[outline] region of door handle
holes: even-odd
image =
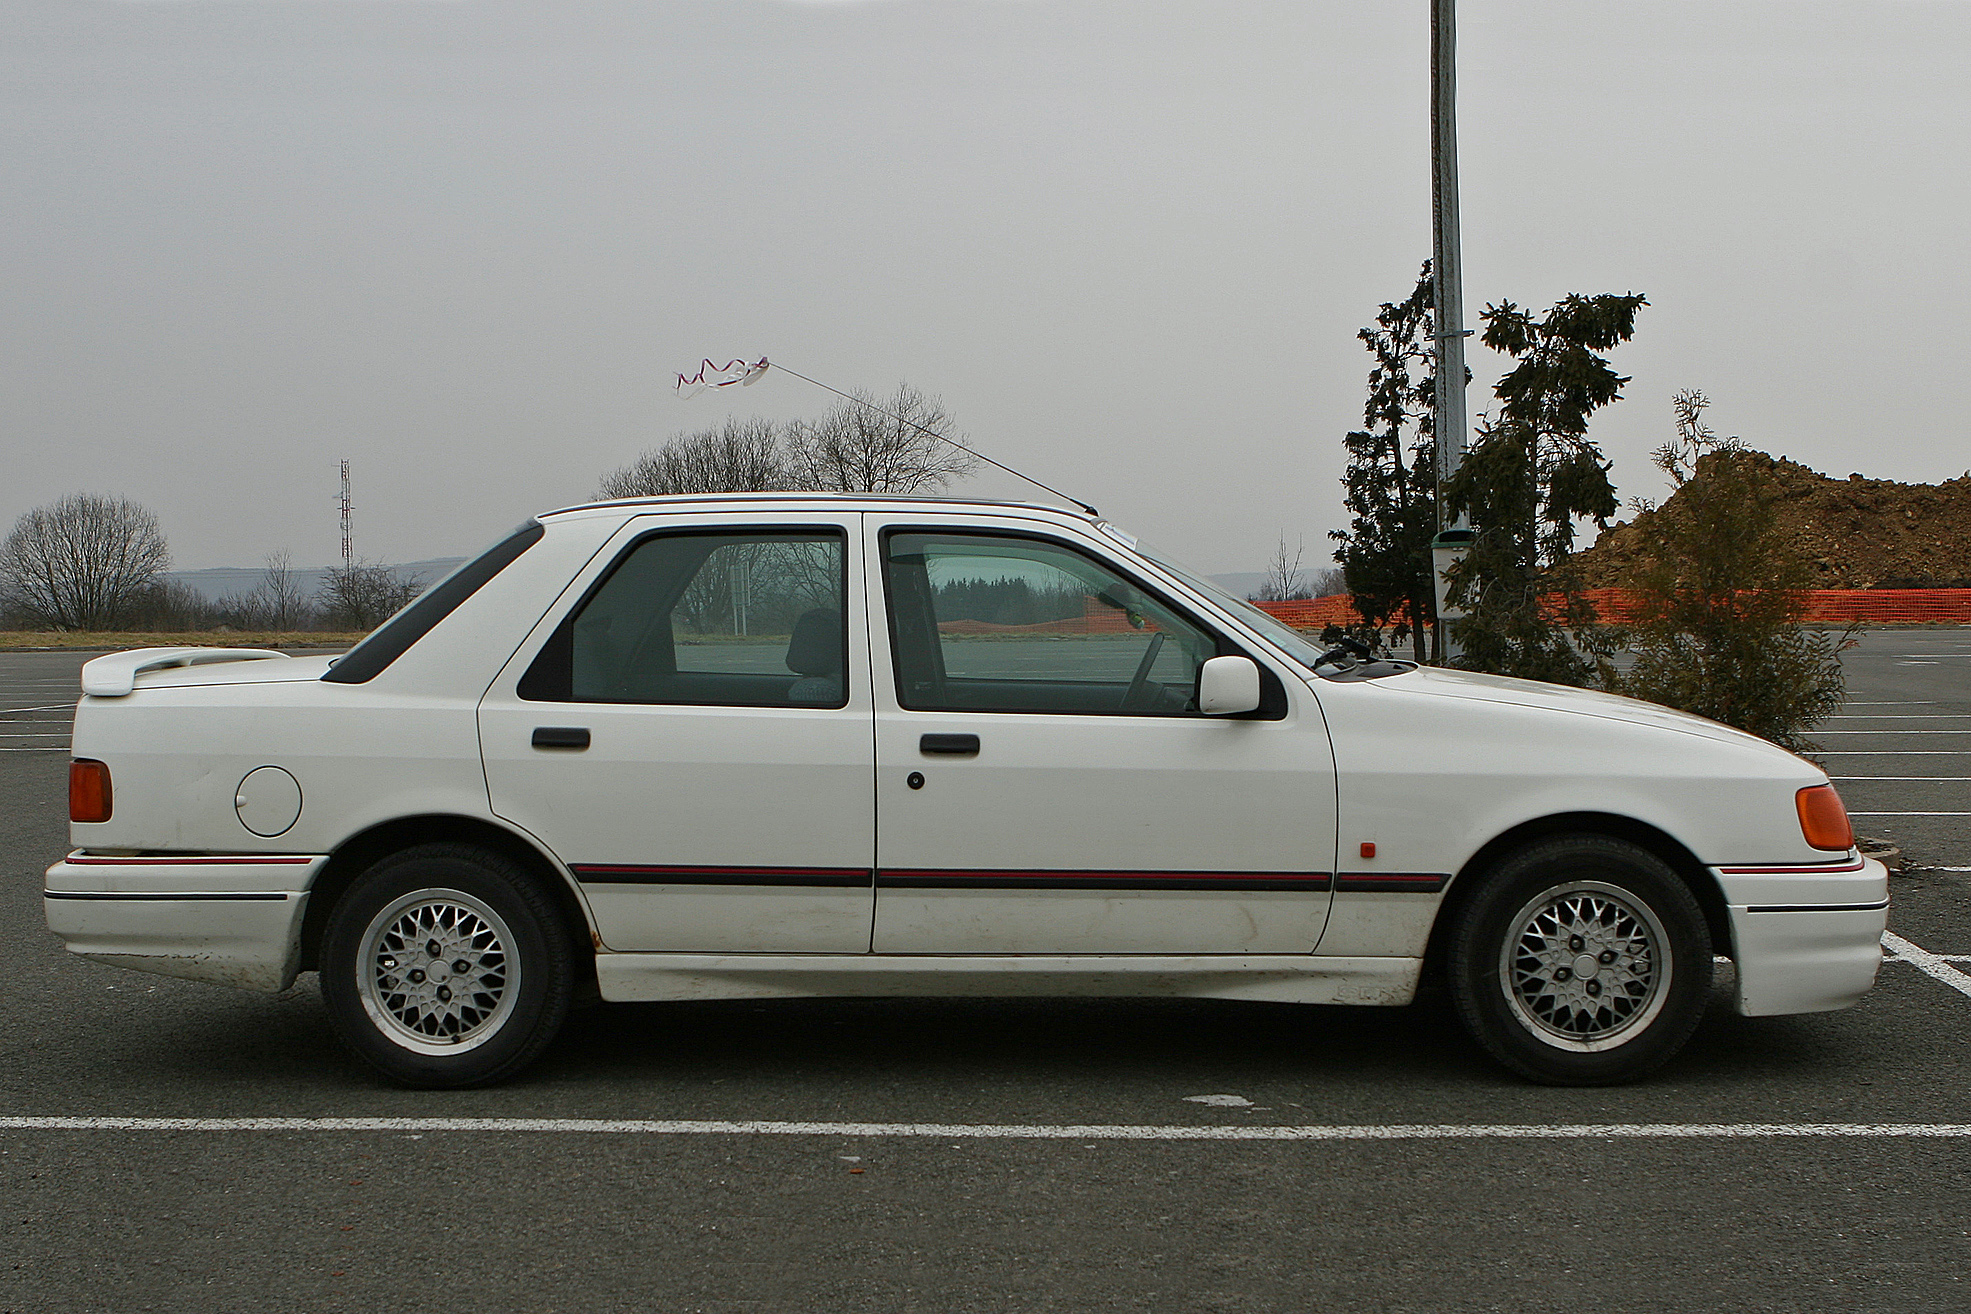
[[[926,754],[959,755],[977,755],[980,750],[980,737],[975,734],[926,733],[920,737],[920,752]]]
[[[536,727],[533,732],[531,741],[533,748],[585,750],[591,745],[590,729],[573,727]]]

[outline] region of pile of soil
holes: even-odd
[[[1755,460],[1770,474],[1780,491],[1778,523],[1791,542],[1815,565],[1814,587],[1832,589],[1971,588],[1971,473],[1938,485],[1910,485],[1851,474],[1844,480],[1831,478],[1797,463],[1760,452],[1746,452],[1740,459]],[[1651,521],[1657,512],[1641,512],[1633,522],[1618,522],[1574,558],[1589,587],[1619,586],[1652,537]]]

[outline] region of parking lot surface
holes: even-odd
[[[1648,1082],[1607,1090],[1543,1090],[1505,1076],[1464,1039],[1440,996],[1393,1011],[1185,1001],[807,1001],[607,1006],[581,1012],[541,1063],[499,1089],[431,1094],[383,1087],[338,1048],[309,977],[278,998],[136,974],[72,959],[44,929],[40,872],[64,851],[67,725],[82,654],[0,655],[0,1253],[0,1311],[85,1310],[1382,1310],[1967,1310],[1971,1230],[1963,1203],[1971,1163],[1971,632],[1927,630],[1871,633],[1847,656],[1850,702],[1818,735],[1859,830],[1898,843],[1914,869],[1892,883],[1895,956],[1861,1005],[1837,1015],[1737,1018],[1722,995],[1687,1050]]]

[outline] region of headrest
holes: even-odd
[[[841,614],[833,609],[817,608],[803,614],[793,628],[785,663],[790,670],[800,675],[831,677],[841,675],[843,668],[843,628]]]

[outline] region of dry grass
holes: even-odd
[[[0,650],[97,650],[116,651],[148,647],[314,648],[346,649],[364,636],[360,633],[302,632],[191,632],[163,633],[23,631],[0,631]]]

